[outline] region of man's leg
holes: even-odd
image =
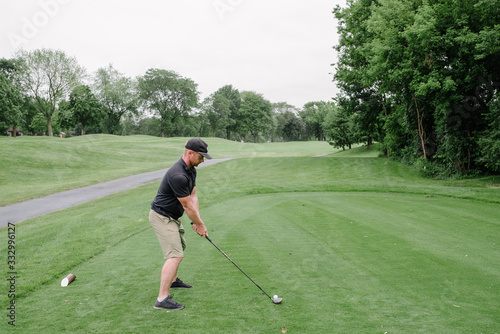
[[[158,297],[161,300],[168,297],[170,288],[172,281],[176,278],[177,274],[177,270],[179,265],[183,258],[181,257],[174,257],[166,260],[165,264],[163,266],[161,273],[161,278],[160,289]]]

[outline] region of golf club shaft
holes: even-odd
[[[206,238],[210,243],[211,243],[235,266],[253,283],[267,296],[272,300],[273,300],[271,296],[270,296],[256,283],[239,267],[236,263],[229,258],[229,256],[222,251],[207,235]]]

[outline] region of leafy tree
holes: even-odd
[[[196,136],[199,137],[203,136],[203,133],[208,134],[204,131],[207,127],[207,123],[203,116],[199,114],[195,113],[188,113],[174,122],[174,126],[175,125],[174,129],[172,133],[173,136],[186,137],[192,137]]]
[[[322,141],[325,140],[323,125],[326,116],[329,110],[334,107],[333,103],[329,102],[319,101],[314,102],[309,102],[305,104],[303,110],[299,114],[302,118],[311,132],[318,141]]]
[[[335,79],[338,83],[342,93],[338,103],[355,123],[358,140],[365,141],[369,146],[373,140],[378,139],[382,126],[379,120],[382,110],[387,109],[384,105],[385,96],[381,86],[382,80],[373,79],[379,75],[384,75],[383,71],[375,75],[370,65],[370,58],[371,52],[369,43],[373,40],[374,34],[370,29],[368,21],[372,15],[372,11],[379,1],[372,0],[347,0],[348,7],[343,9],[338,6],[334,9],[334,13],[339,22],[338,30],[339,34],[339,43],[335,48],[339,54],[339,59],[336,65]]]
[[[190,115],[191,123],[193,124],[196,131],[194,136],[201,137],[206,137],[211,136],[210,124],[208,120],[208,119],[204,113],[200,111],[194,115]],[[226,137],[221,134],[222,139]]]
[[[31,123],[34,117],[38,114],[39,114],[39,109],[36,102],[35,102],[34,98],[28,96],[28,97],[24,96],[23,101],[21,108],[23,111],[23,116],[21,124],[21,128],[27,133],[31,134],[35,134],[36,132],[31,127]],[[45,123],[45,128],[46,126],[46,121]],[[42,130],[42,132],[44,131],[46,130]]]
[[[273,118],[275,122],[273,141],[274,137],[281,138],[286,141],[296,141],[300,140],[305,137],[305,123],[301,118],[297,116],[299,112],[297,108],[285,102],[273,103]]]
[[[26,133],[33,132],[30,126],[32,118],[39,112],[36,107],[33,98],[28,96],[24,96],[23,93],[22,88],[18,81],[19,69],[19,61],[15,59],[2,59],[0,61],[0,87],[1,94],[0,101],[0,121],[3,124],[8,124],[1,130],[7,130],[8,127],[13,127],[14,129],[19,126]],[[15,136],[17,131],[13,131]]]
[[[476,162],[485,161],[479,157],[486,152],[480,150],[478,138],[485,135],[487,124],[485,116],[490,114],[488,103],[498,88],[494,84],[499,78],[500,70],[497,64],[500,54],[500,7],[495,0],[471,0],[439,0],[431,2],[422,2],[418,0],[349,0],[345,9],[336,8],[335,15],[339,20],[340,44],[336,47],[340,55],[335,76],[359,126],[359,130],[384,140],[387,153],[394,157],[416,159],[420,157],[445,167],[450,172],[466,173],[477,167]]]
[[[354,141],[354,135],[353,124],[346,112],[341,109],[333,108],[328,111],[323,124],[323,128],[325,129],[325,134],[330,140],[330,145],[337,148],[342,148],[344,151],[346,146],[350,149]]]
[[[3,73],[0,73],[0,121],[4,122],[13,128],[13,136],[16,136],[17,129],[21,123],[24,116],[23,113],[23,109],[21,108],[23,101],[22,95],[20,93],[12,83],[7,79]]]
[[[58,115],[57,119],[59,127],[63,129],[71,131],[71,129],[75,127],[76,126],[76,122],[73,118],[73,114],[71,110],[70,103],[69,101],[64,100],[59,103],[58,108]]]
[[[219,114],[222,119],[219,123],[225,126],[226,135],[226,139],[229,140],[231,139],[231,132],[238,128],[236,121],[238,119],[238,115],[242,100],[240,92],[231,85],[225,85],[217,90],[214,95],[222,97],[226,99],[228,103],[228,113],[226,113],[227,110],[220,111]]]
[[[198,95],[197,86],[191,79],[185,78],[174,72],[160,69],[149,69],[144,76],[138,78],[138,89],[140,93],[140,98],[148,109],[160,116],[161,121],[162,137],[165,137],[165,131],[169,137],[175,129],[175,123],[180,117],[185,116],[198,104]]]
[[[16,85],[12,78],[14,70],[14,63],[6,60],[2,59],[0,61],[0,121],[4,122],[13,128],[13,136],[16,136],[18,126],[21,124],[26,113],[24,109],[22,108],[24,101],[18,85]]]
[[[214,138],[218,132],[222,131],[226,132],[226,130],[231,122],[230,115],[231,114],[230,107],[230,101],[226,97],[221,94],[215,93],[208,97],[204,100],[202,109],[211,129],[211,134]]]
[[[486,116],[486,120],[489,124],[487,128],[479,139],[479,143],[482,153],[479,159],[486,167],[495,172],[500,172],[500,96],[495,96],[489,104],[490,106],[490,111]]]
[[[31,122],[30,124],[30,128],[34,133],[42,135],[47,129],[46,124],[47,126],[45,117],[42,113],[38,113],[33,117]]]
[[[69,127],[79,125],[81,129],[81,135],[85,135],[85,130],[87,126],[97,125],[102,117],[102,112],[100,103],[91,91],[90,87],[86,85],[81,85],[74,88],[70,95],[68,103],[61,109],[66,111],[65,119],[67,119],[66,125]]]
[[[10,59],[0,58],[0,72],[7,76],[8,77],[10,77],[15,73],[17,69],[16,62],[14,59]]]
[[[159,118],[155,117],[145,117],[138,121],[139,133],[141,134],[153,136],[158,136],[158,138],[161,134],[161,121]]]
[[[98,100],[103,107],[104,117],[101,122],[101,126],[104,131],[110,134],[122,134],[120,122],[125,115],[136,115],[138,112],[138,99],[136,91],[136,83],[130,78],[126,77],[111,65],[106,66],[108,67],[98,69],[95,75],[93,87]]]
[[[48,49],[40,49],[32,51],[18,51],[17,56],[21,61],[21,68],[19,72],[19,79],[23,87],[26,94],[33,97],[36,101],[39,112],[45,117],[48,135],[53,136],[52,119],[56,112],[59,102],[67,97],[71,90],[79,84],[83,78],[85,73],[84,68],[79,66],[76,59],[72,57],[68,57],[63,51]]]
[[[239,111],[239,117],[237,121],[238,126],[237,130],[241,138],[246,138],[247,134],[250,134],[253,138],[254,142],[258,142],[260,134],[270,130],[272,117],[272,105],[268,100],[264,99],[262,95],[251,91],[246,91],[241,93],[242,101]]]
[[[289,141],[295,141],[304,140],[306,131],[305,130],[306,125],[302,119],[291,113],[287,111],[284,116],[286,122],[285,122],[281,132],[283,139]]]
[[[402,160],[409,163],[415,159],[416,155],[413,143],[415,139],[408,126],[408,122],[406,120],[405,110],[405,105],[395,106],[392,112],[385,118],[384,129],[384,137],[382,139],[387,157],[391,157],[391,155],[398,157]]]

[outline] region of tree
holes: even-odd
[[[16,136],[18,126],[21,124],[26,113],[26,111],[22,108],[24,101],[19,85],[14,81],[15,79],[16,66],[13,60],[0,59],[0,121],[4,122],[9,126],[13,128],[13,136]]]
[[[13,128],[13,136],[16,136],[18,126],[20,125],[23,119],[23,110],[21,107],[23,103],[23,99],[21,94],[17,88],[12,83],[3,73],[0,73],[0,121],[4,122]]]
[[[37,113],[32,119],[30,124],[30,128],[34,133],[42,135],[47,129],[46,125],[46,121],[45,116],[41,113]]]
[[[76,59],[72,57],[68,57],[63,51],[48,49],[40,49],[32,51],[19,51],[16,55],[20,58],[22,68],[19,72],[19,79],[26,93],[30,96],[34,97],[39,111],[45,118],[47,125],[48,135],[53,136],[52,119],[55,114],[59,102],[67,97],[71,90],[79,84],[83,78],[85,74],[84,68],[79,66]]]
[[[305,124],[301,118],[297,116],[298,114],[298,109],[295,107],[285,102],[273,103],[273,117],[275,124],[274,136],[282,139],[288,141],[295,141],[300,140],[304,137],[305,133]]]
[[[236,121],[238,114],[242,101],[241,97],[240,92],[231,85],[225,85],[217,90],[214,94],[215,95],[225,98],[229,104],[228,107],[229,114],[219,114],[223,118],[220,124],[224,124],[226,133],[226,139],[229,140],[231,139],[231,133],[237,128]]]
[[[102,119],[101,126],[104,131],[110,134],[121,134],[120,121],[124,115],[130,114],[134,115],[138,113],[138,98],[136,92],[136,83],[130,78],[126,77],[115,69],[111,64],[106,67],[98,69],[95,75],[93,87],[98,100],[103,107],[104,118]]]
[[[74,88],[70,95],[69,100],[66,106],[59,109],[64,109],[66,112],[65,118],[69,121],[66,122],[67,127],[72,126],[80,125],[81,129],[81,135],[85,135],[85,131],[86,127],[98,124],[102,117],[102,112],[100,103],[91,91],[90,87],[86,85],[81,85]]]
[[[206,131],[207,127],[207,123],[203,113],[194,112],[193,113],[189,113],[177,119],[174,124],[174,129],[171,136],[188,137],[195,137],[210,136],[209,132]]]
[[[323,124],[326,116],[329,110],[334,107],[331,102],[318,101],[314,102],[309,102],[305,104],[303,110],[299,114],[302,118],[306,124],[312,134],[316,137],[318,141],[322,141],[325,139],[324,135]]]
[[[262,95],[251,91],[241,92],[242,102],[238,113],[239,115],[237,122],[238,125],[237,130],[240,135],[240,139],[245,138],[249,133],[253,138],[254,142],[258,142],[259,135],[269,130],[272,125],[272,105],[268,100],[264,99]]]
[[[350,150],[353,143],[355,142],[354,139],[355,134],[353,128],[353,123],[346,112],[343,110],[338,108],[334,108],[329,110],[325,118],[323,125],[324,130],[326,135],[331,141],[329,142],[333,147],[345,149],[346,145]]]
[[[192,108],[197,106],[198,102],[198,96],[197,85],[191,79],[185,78],[174,72],[160,69],[149,69],[144,76],[138,78],[138,88],[141,100],[149,110],[160,116],[161,121],[162,137],[165,137],[165,131],[169,137],[175,128],[175,122],[178,118],[186,115]]]
[[[194,115],[190,115],[190,121],[193,126],[195,130],[195,132],[194,136],[200,137],[204,137],[211,136],[210,124],[205,114],[200,110],[199,112],[198,112]],[[225,136],[221,134],[221,138],[225,138]]]
[[[481,156],[487,154],[480,149],[478,138],[486,136],[492,130],[487,127],[487,115],[491,114],[493,106],[488,104],[498,90],[500,43],[500,8],[495,0],[440,0],[429,2],[414,0],[348,0],[348,9],[335,8],[335,15],[339,20],[340,43],[336,48],[340,53],[335,76],[353,114],[361,134],[385,140],[384,146],[390,156],[410,161],[421,158],[444,167],[450,173],[466,173],[481,166],[477,162],[485,163]]]
[[[215,137],[218,131],[223,131],[225,132],[230,123],[230,102],[227,98],[220,94],[215,93],[208,97],[204,100],[202,108],[210,126],[212,136]]]
[[[370,49],[369,44],[373,39],[373,34],[367,22],[372,15],[372,11],[377,2],[373,0],[347,0],[348,7],[343,9],[338,6],[334,9],[334,15],[339,21],[338,31],[339,35],[339,43],[335,48],[339,54],[339,59],[337,63],[334,78],[338,83],[341,93],[338,103],[341,108],[351,119],[355,120],[356,130],[358,139],[365,141],[369,145],[377,136],[382,126],[378,124],[379,117],[384,108],[384,92],[380,90],[381,79],[376,80],[370,66]]]
[[[484,164],[488,168],[496,173],[500,173],[500,96],[496,96],[489,104],[490,106],[490,111],[486,118],[489,124],[487,128],[479,140],[482,153],[479,162]]]
[[[140,119],[138,125],[139,129],[139,133],[141,134],[153,136],[160,136],[161,134],[161,121],[159,118],[155,117],[147,117]]]
[[[305,131],[306,126],[303,120],[295,115],[287,111],[284,116],[286,121],[282,129],[282,136],[284,140],[291,141],[298,141],[304,139]]]
[[[20,107],[23,111],[23,116],[21,124],[21,128],[27,133],[31,134],[35,134],[36,132],[31,126],[32,121],[34,117],[38,114],[40,114],[38,106],[33,97],[29,97],[24,96],[23,101],[23,105]],[[46,131],[46,121],[45,123],[45,130],[42,130],[42,132]]]

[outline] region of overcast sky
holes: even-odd
[[[131,77],[142,75],[151,67],[175,71],[182,76],[194,80],[203,99],[223,86],[229,84],[241,91],[250,90],[261,94],[271,102],[286,102],[300,108],[306,103],[312,101],[329,101],[338,91],[332,77],[336,55],[333,46],[337,44],[337,23],[331,11],[338,4],[344,8],[346,0],[137,0],[3,0],[0,16],[0,58],[12,58],[14,51],[20,48],[31,50],[42,48],[60,49],[77,60],[91,74],[101,67],[111,64],[124,75]]]

